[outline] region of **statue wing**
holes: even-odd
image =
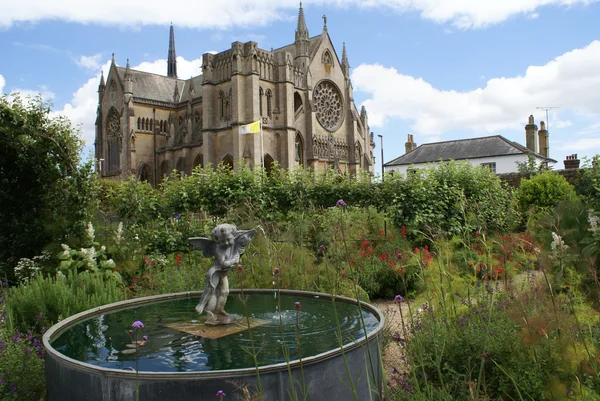
[[[235,244],[240,255],[241,255],[245,252],[245,248],[244,247],[249,244],[250,241],[256,233],[256,229],[252,229],[250,230],[239,230],[235,236]]]
[[[216,249],[218,245],[213,239],[202,237],[192,237],[188,239],[189,243],[196,249],[202,251],[204,257],[209,258],[216,257]]]

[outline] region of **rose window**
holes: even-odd
[[[316,116],[319,123],[327,130],[331,132],[335,131],[341,123],[343,114],[343,107],[342,100],[337,89],[334,84],[328,81],[321,81],[314,90],[313,97],[316,108]]]

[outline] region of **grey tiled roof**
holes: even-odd
[[[314,53],[321,42],[322,36],[320,33],[319,35],[309,38],[308,53],[311,58],[314,56]],[[275,53],[283,52],[287,52],[291,54],[293,59],[296,55],[296,46],[294,42],[292,44],[279,48],[273,50],[272,52]]]
[[[180,97],[180,102],[185,94],[186,97],[188,93],[184,93],[184,86],[187,81],[169,77],[130,69],[133,82],[133,94],[135,97],[167,102],[173,102],[173,96],[176,82],[178,86]],[[124,79],[125,67],[116,67],[122,82]],[[198,97],[201,85],[196,85],[196,81],[194,81],[195,89]]]
[[[524,154],[529,153],[544,159],[542,155],[532,152],[525,147],[515,142],[510,141],[499,135],[494,136],[439,142],[420,145],[412,151],[384,164],[385,167],[392,166],[417,164],[440,161],[457,160]],[[557,161],[546,157],[548,161],[555,162]]]

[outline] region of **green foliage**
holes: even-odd
[[[106,280],[100,275],[87,272],[77,274],[70,272],[65,276],[60,273],[53,277],[45,277],[38,275],[26,285],[22,284],[7,291],[6,300],[7,313],[11,314],[16,329],[22,332],[35,328],[39,330],[43,326],[48,327],[64,318],[88,309],[125,299],[126,297],[123,285],[115,280]]]
[[[538,163],[537,158],[531,154],[527,154],[528,159],[527,162],[517,162],[517,168],[519,173],[534,174],[546,172],[551,171],[551,167],[547,163],[541,162]]]
[[[50,107],[39,98],[25,102],[17,96],[12,100],[3,95],[0,99],[0,190],[0,222],[0,273],[13,279],[12,269],[20,258],[30,258],[40,252],[43,247],[50,243],[81,235],[84,221],[88,221],[94,201],[95,181],[92,177],[92,163],[80,164],[79,154],[83,145],[78,133],[64,117],[50,118]]]
[[[40,339],[31,335],[24,336],[16,333],[11,335],[0,329],[0,378],[0,399],[5,400],[44,400],[46,387],[44,373],[44,360],[43,362],[44,350]]]
[[[385,182],[381,201],[388,200],[391,204],[390,210],[398,227],[406,226],[410,235],[419,237],[436,238],[445,233],[452,235],[476,231],[482,228],[487,230],[496,231],[508,230],[514,227],[516,218],[513,195],[510,189],[503,187],[498,177],[487,169],[480,166],[473,167],[467,162],[457,162],[452,161],[442,163],[423,169],[417,169],[405,180],[401,177],[392,177]]]
[[[523,179],[516,193],[520,211],[524,217],[528,212],[532,211],[534,215],[549,211],[562,201],[567,200],[575,200],[577,196],[572,185],[569,184],[564,177],[555,172],[550,171],[535,175],[529,179]]]

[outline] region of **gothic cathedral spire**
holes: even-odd
[[[174,29],[171,23],[170,30],[169,46],[168,55],[168,77],[172,77],[177,78],[176,52],[175,50]]]
[[[295,34],[296,56],[296,62],[297,66],[304,68],[308,66],[309,62],[308,49],[309,39],[309,35],[303,11],[302,2],[300,2],[299,12],[298,17],[297,29]]]
[[[342,59],[341,64],[344,75],[347,77],[349,76],[349,71],[350,67],[349,63],[346,49],[345,42],[343,44],[342,55]]]
[[[304,13],[302,5],[302,2],[300,2],[298,18],[296,34],[296,43],[300,40],[308,40],[309,36],[308,31],[306,24]]]

